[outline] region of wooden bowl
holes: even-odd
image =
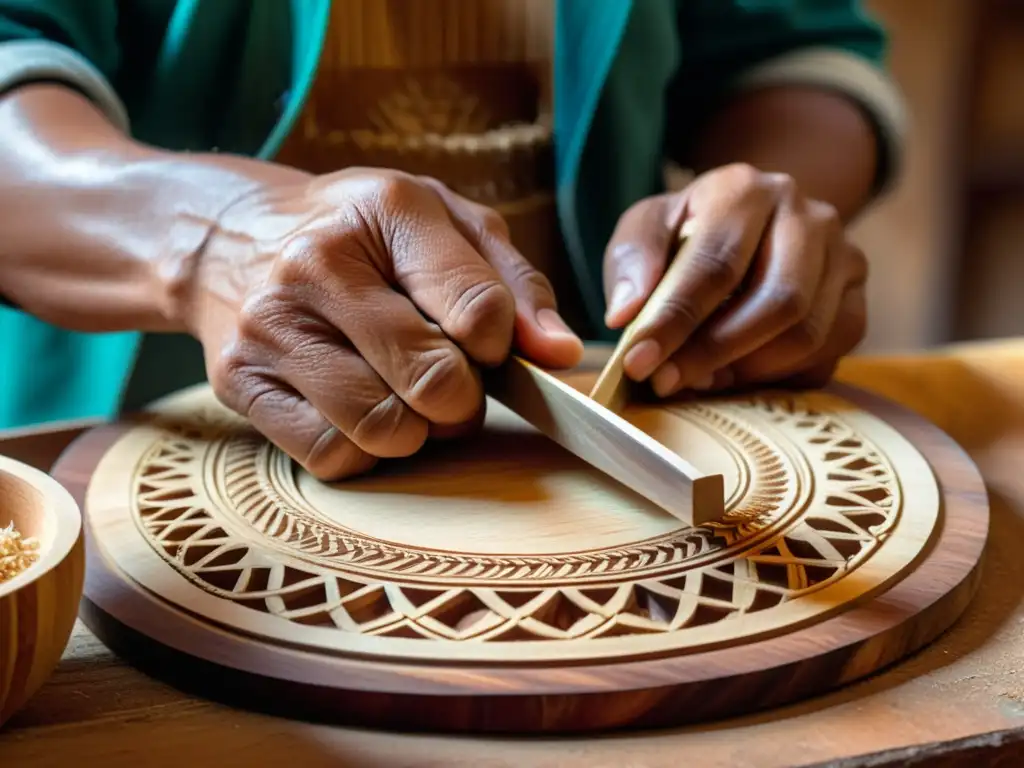
[[[12,523],[24,538],[34,537],[39,543],[37,561],[11,579],[0,583],[0,727],[33,696],[52,673],[62,656],[74,626],[83,589],[85,559],[81,515],[78,505],[64,487],[44,472],[0,455],[0,529]]]

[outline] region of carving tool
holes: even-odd
[[[672,260],[652,294],[633,321],[627,325],[613,351],[597,379],[589,395],[591,399],[616,413],[620,413],[628,400],[631,383],[625,374],[623,367],[624,357],[634,344],[637,337],[660,308],[666,295],[670,294],[678,285],[688,252],[686,247],[695,229],[695,220],[690,219],[681,228],[676,257]]]
[[[549,373],[516,356],[511,356],[502,366],[484,372],[486,393],[557,443],[596,468],[687,524],[695,526],[719,519],[724,513],[724,481],[722,476],[705,474],[673,452],[618,415]]]
[[[693,229],[692,221],[682,228],[678,253],[646,304],[626,329],[588,396],[521,358],[513,356],[502,366],[486,374],[487,393],[553,440],[593,466],[689,525],[699,525],[716,520],[724,514],[724,481],[722,476],[705,474],[618,415],[627,402],[630,383],[623,371],[622,360],[636,336],[659,306],[664,296],[677,284],[686,246]]]

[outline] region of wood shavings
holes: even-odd
[[[32,538],[22,538],[20,532],[15,529],[12,521],[8,526],[0,528],[0,583],[10,580],[24,571],[38,560],[39,542]]]

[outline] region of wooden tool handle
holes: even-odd
[[[720,519],[724,514],[724,479],[722,475],[703,472],[616,414],[600,407],[589,398],[545,371],[513,355],[502,367],[485,372],[485,387],[487,394],[557,443],[602,472],[690,526],[697,526]]]
[[[623,369],[624,357],[633,346],[637,337],[645,330],[650,320],[661,308],[666,297],[676,290],[681,279],[688,254],[688,247],[692,242],[691,237],[695,229],[695,220],[691,219],[684,224],[680,233],[680,245],[675,256],[667,267],[664,275],[636,317],[624,330],[616,346],[589,394],[589,398],[617,414],[621,411],[628,399],[630,383]]]

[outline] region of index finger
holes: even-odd
[[[555,292],[548,278],[536,268],[512,244],[506,223],[495,210],[458,195],[434,179],[424,178],[424,183],[433,188],[444,201],[452,221],[461,234],[476,247],[487,263],[496,270],[514,298],[515,311],[514,346],[535,363],[551,368],[569,368],[577,364],[583,351],[582,342],[560,316]]]
[[[642,381],[648,377],[687,341],[696,330],[721,306],[743,281],[759,247],[773,209],[771,197],[763,194],[746,194],[737,199],[728,196],[687,212],[693,217],[683,224],[692,231],[632,326],[632,346],[623,359],[624,370],[633,380]]]
[[[512,293],[496,270],[452,222],[442,200],[435,190],[413,179],[394,183],[390,208],[395,213],[389,227],[392,232],[388,246],[394,280],[418,309],[433,321],[477,363],[488,365],[500,363],[511,348],[515,319],[515,303]]]

